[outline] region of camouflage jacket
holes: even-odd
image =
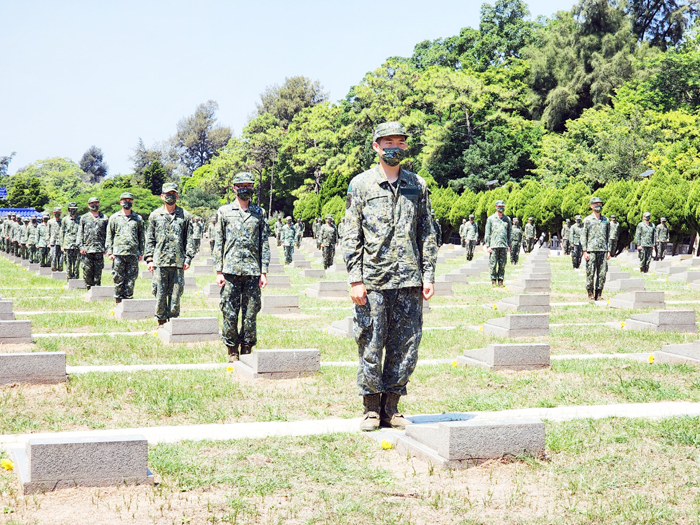
[[[216,226],[210,223],[207,229],[207,237],[211,240],[215,240],[216,230]]]
[[[34,224],[30,222],[27,227],[27,244],[32,246],[36,245],[37,241],[37,230],[38,224]]]
[[[442,241],[442,229],[440,224],[438,220],[433,220],[433,226],[435,233],[436,240],[438,247],[442,246],[443,242]]]
[[[425,181],[414,173],[401,169],[397,180],[393,188],[377,165],[352,179],[348,188],[345,218],[342,236],[342,245],[350,283],[362,282],[368,290],[396,289],[406,287],[420,287],[425,283],[433,283],[437,256],[437,240],[430,212],[431,208],[429,196]]]
[[[279,222],[275,222],[273,229],[274,229],[275,236],[280,235],[283,228],[285,224],[281,222],[277,221]]]
[[[296,229],[294,225],[289,226],[287,223],[282,228],[280,235],[281,235],[281,241],[284,246],[290,246],[294,245],[296,237]]]
[[[19,242],[20,234],[20,225],[16,222],[12,222],[8,231],[11,241],[15,242]]]
[[[472,223],[468,222],[465,225],[465,238],[467,241],[478,240],[479,236],[478,224],[475,222]]]
[[[609,236],[609,226],[610,224],[606,216],[601,215],[598,220],[592,212],[591,214],[584,219],[580,242],[582,246],[582,250],[586,252],[605,252],[609,251],[609,246],[608,242]]]
[[[511,233],[511,247],[517,247],[518,251],[523,239],[523,231],[519,226],[513,225]]]
[[[28,243],[29,233],[28,225],[26,225],[22,224],[19,228],[19,242],[22,244],[26,244]]]
[[[191,215],[183,209],[176,206],[174,213],[170,214],[163,206],[150,213],[146,235],[146,247],[144,257],[147,262],[153,262],[156,267],[175,267],[182,268],[184,264],[190,264],[192,259],[195,255],[195,250],[192,229]]]
[[[49,247],[49,229],[48,224],[42,223],[38,224],[36,228],[36,246],[39,248]]]
[[[49,238],[49,245],[53,246],[60,243],[61,221],[54,218],[50,218],[48,222]]]
[[[60,242],[62,249],[78,249],[79,245],[77,241],[80,222],[80,218],[76,215],[74,218],[70,215],[63,218],[61,224]]]
[[[333,226],[326,223],[320,227],[318,234],[321,246],[331,246],[337,244],[338,240],[337,232]]]
[[[637,226],[636,230],[634,243],[638,246],[647,247],[653,247],[655,243],[655,228],[654,224],[650,222],[648,226],[643,220]]]
[[[128,216],[122,211],[118,211],[109,218],[106,237],[106,248],[107,254],[111,254],[117,256],[123,256],[130,255],[143,256],[145,248],[145,224],[140,215],[132,211]]]
[[[576,224],[576,223],[571,226],[569,240],[572,245],[581,245],[581,237],[583,229],[582,225]]]
[[[203,224],[198,221],[192,223],[193,229],[193,239],[201,239],[203,235],[203,231],[204,229]]]
[[[213,256],[216,270],[225,274],[258,276],[262,273],[266,274],[270,263],[269,226],[266,215],[263,209],[257,205],[249,204],[248,211],[242,211],[237,201],[233,202],[218,209],[214,252]]]
[[[297,223],[295,226],[297,239],[301,239],[302,238],[304,233],[305,227],[303,223]]]
[[[660,223],[655,227],[655,242],[669,242],[669,231],[668,227]]]
[[[614,222],[610,221],[610,234],[609,239],[611,240],[615,240],[619,239],[619,235],[620,223],[616,221],[617,222]]]
[[[568,240],[570,235],[570,226],[564,224],[561,231],[561,238],[564,239]]]
[[[91,212],[87,212],[81,217],[77,237],[77,243],[81,251],[88,253],[101,253],[105,252],[106,237],[108,218],[104,213],[98,212],[98,216],[93,216]]]
[[[312,224],[312,232],[315,239],[317,237],[321,227],[323,226],[321,225],[319,225],[315,220]]]
[[[459,230],[459,235],[461,239],[464,239],[466,235],[466,223],[464,223],[460,225]]]
[[[526,239],[536,238],[536,229],[534,224],[528,223],[527,223],[524,228],[524,235]]]
[[[485,246],[493,248],[507,248],[511,246],[512,224],[511,219],[505,215],[499,217],[497,213],[495,213],[487,218],[484,240]]]

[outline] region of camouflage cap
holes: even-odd
[[[502,206],[505,207],[505,204],[503,200],[497,200],[495,204],[496,207]]]
[[[247,172],[240,172],[233,177],[232,184],[238,184],[249,183],[254,184],[255,181],[253,175]]]
[[[385,122],[378,125],[375,129],[373,135],[373,141],[383,137],[395,135],[400,135],[406,137],[408,137],[405,127],[399,122]]]
[[[513,220],[514,223],[519,223],[519,219],[516,217],[514,217]]]
[[[431,215],[434,216],[435,216],[435,210],[431,210]]]
[[[287,221],[291,221],[293,220],[291,216],[288,216],[284,219]]]
[[[176,183],[164,183],[162,187],[162,194],[165,194],[171,192],[179,193],[178,188]]]
[[[528,220],[529,221],[533,221],[534,219],[534,217],[528,217],[527,221]]]
[[[88,204],[99,203],[99,198],[95,197],[90,197],[88,200]]]
[[[474,217],[474,214],[470,214],[469,217],[471,219],[475,218]]]
[[[333,218],[332,214],[328,214],[324,217],[327,219],[333,219]]]
[[[26,217],[26,216],[22,218],[22,221],[25,222],[29,222],[30,218],[29,220],[29,217]]]
[[[616,219],[616,215],[615,214],[611,214],[610,217],[612,219]]]
[[[74,202],[69,202],[67,206],[68,209],[75,209],[77,208],[77,204]]]
[[[650,218],[651,216],[650,212],[644,212],[643,214],[643,218]]]
[[[592,204],[602,204],[603,202],[603,201],[600,197],[594,196],[590,199],[589,203]]]
[[[134,199],[134,196],[129,192],[125,192],[120,195],[120,200],[125,199]]]
[[[61,207],[54,207],[53,209],[53,213],[58,213],[56,212],[60,213],[61,211]]]
[[[581,220],[581,215],[576,215],[575,218],[575,220]]]
[[[49,214],[48,212],[44,212],[43,214],[42,212],[42,219],[47,219],[49,218]]]
[[[661,217],[660,220],[662,222],[666,222],[667,219],[665,217]]]
[[[567,218],[565,221],[566,223],[570,223],[571,221],[571,220]]]

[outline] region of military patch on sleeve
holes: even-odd
[[[348,192],[346,199],[346,203],[345,204],[347,210],[351,205],[352,203],[352,195],[349,193]]]
[[[406,197],[411,200],[417,200],[419,196],[419,190],[418,188],[408,187],[401,187],[400,190],[401,195],[405,196]]]

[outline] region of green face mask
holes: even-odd
[[[405,150],[397,147],[383,149],[383,153],[379,156],[383,162],[389,166],[397,166],[402,160],[406,158]]]
[[[599,213],[602,209],[602,206],[594,206],[594,211]]]
[[[247,201],[251,199],[252,198],[253,190],[252,188],[238,188],[236,191],[237,196],[241,199],[245,201]]]
[[[168,205],[172,205],[176,203],[177,197],[176,195],[170,194],[166,194],[164,198],[165,203]]]

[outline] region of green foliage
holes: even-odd
[[[49,201],[49,195],[43,187],[40,178],[21,173],[13,176],[13,183],[8,192],[6,201],[13,207],[33,207],[42,212],[44,208]]]
[[[160,162],[156,160],[151,163],[152,164],[143,170],[144,188],[150,190],[153,195],[160,195],[162,192],[162,187],[167,178],[167,173],[160,163]]]
[[[462,219],[467,218],[471,214],[475,214],[475,212],[479,202],[479,196],[475,193],[467,189],[454,202],[450,210],[449,219],[450,224],[455,228],[459,228],[462,222]]]
[[[50,201],[60,203],[57,205],[63,205],[78,194],[89,187],[83,180],[83,172],[77,164],[66,158],[56,157],[37,161],[27,166],[14,175],[3,180],[10,188],[15,181],[26,180],[24,177],[35,178],[40,181],[41,193],[47,195]]]
[[[294,203],[294,209],[293,216],[296,218],[300,218],[305,221],[309,221],[321,215],[320,195],[312,192],[302,192]]]
[[[257,117],[268,113],[277,120],[282,128],[287,128],[291,123],[296,115],[304,109],[312,107],[327,100],[329,95],[324,92],[319,81],[315,81],[303,76],[287,77],[282,85],[274,85],[266,88],[260,96],[260,103],[256,103]]]
[[[102,150],[93,145],[84,153],[80,161],[80,169],[86,174],[88,182],[93,183],[102,181],[106,176],[108,172],[108,167],[104,160],[104,158]]]
[[[581,181],[579,181],[566,187],[563,196],[560,210],[564,220],[568,218],[573,221],[574,217],[579,213],[583,218],[589,209],[589,202],[591,193],[588,187]]]
[[[321,216],[325,218],[326,214],[331,214],[333,218],[337,225],[345,214],[345,200],[339,196],[334,196],[327,202],[323,206],[321,212]]]
[[[95,187],[95,188],[75,196],[74,200],[78,207],[78,213],[81,214],[88,212],[87,200],[94,195],[100,199],[100,210],[108,216],[120,210],[121,206],[119,202],[120,196],[126,189],[116,187],[104,188]],[[149,214],[154,210],[163,204],[159,196],[152,195],[150,191],[146,189],[138,187],[132,187],[127,189],[130,192],[134,195],[134,201],[133,210],[141,215],[144,219],[148,219]],[[65,203],[59,205],[65,207]]]

